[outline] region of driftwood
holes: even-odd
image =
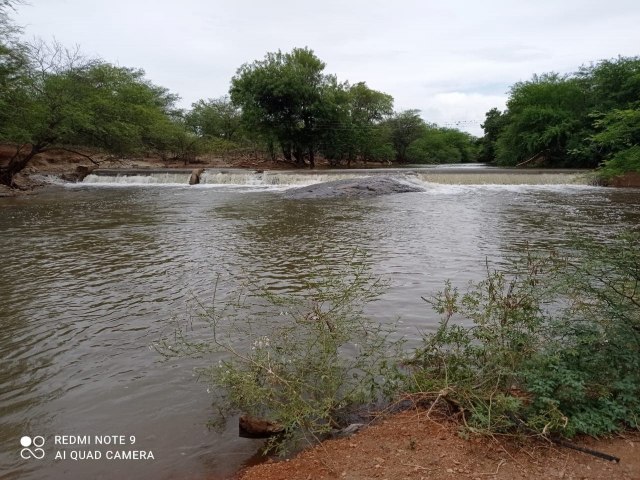
[[[276,422],[271,421],[247,415],[243,415],[239,417],[239,436],[245,438],[267,438],[272,437],[284,432],[284,427]]]

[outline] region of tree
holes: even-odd
[[[228,96],[224,96],[216,99],[199,100],[198,102],[192,104],[192,109],[185,115],[185,122],[189,130],[201,137],[208,138],[223,139],[229,141],[234,141],[238,139],[240,130],[241,112],[239,108],[233,104]]]
[[[640,57],[624,57],[620,56],[615,59],[601,61],[595,64],[584,66],[576,73],[576,77],[582,81],[589,93],[593,107],[592,112],[604,113],[613,109],[625,109],[640,100]]]
[[[496,145],[497,163],[501,165],[514,165],[540,155],[550,166],[562,166],[571,163],[576,163],[577,159],[570,156],[569,151],[578,147],[584,137],[587,126],[588,98],[580,82],[576,79],[552,73],[533,77],[531,81],[517,83],[512,87],[507,105],[508,122],[500,134]],[[590,159],[584,159],[587,167]]]
[[[496,144],[499,136],[504,129],[508,121],[507,115],[496,108],[494,108],[485,113],[485,122],[481,125],[484,131],[484,136],[480,139],[479,146],[478,161],[488,163],[494,163],[496,156]]]
[[[5,122],[4,118],[9,106],[3,103],[8,91],[13,88],[13,84],[22,71],[26,63],[24,48],[22,44],[18,41],[16,34],[20,32],[20,28],[13,23],[9,15],[9,11],[14,5],[21,2],[13,0],[0,0],[0,125]]]
[[[640,101],[633,108],[622,110],[614,109],[599,119],[595,121],[594,125],[599,131],[590,138],[600,152],[601,150],[606,158],[601,173],[606,178],[611,178],[631,171],[640,173]]]
[[[297,165],[304,165],[306,156],[312,169],[315,163],[315,152],[321,139],[319,124],[325,90],[333,77],[323,74],[325,64],[308,48],[297,48],[288,53],[268,53],[263,60],[241,66],[232,80],[230,94],[233,102],[242,108],[242,118],[249,129],[254,129],[266,137],[275,139],[279,143],[286,161],[290,161],[294,158]]]
[[[391,118],[385,122],[388,126],[390,130],[391,140],[396,153],[396,161],[403,163],[408,160],[407,154],[407,150],[409,146],[426,132],[426,124],[419,115],[419,110],[406,110],[396,114]]]
[[[49,44],[39,41],[26,47],[27,64],[22,73],[11,81],[11,87],[0,92],[0,102],[7,106],[0,125],[0,140],[16,144],[16,153],[0,172],[0,183],[12,186],[14,176],[28,165],[30,160],[44,151],[62,148],[72,151],[73,146],[100,148],[119,155],[149,149],[157,150],[166,144],[167,131],[176,132],[179,126],[171,117],[175,114],[173,106],[177,98],[165,89],[154,85],[144,78],[144,71],[114,66],[97,60],[83,58],[77,49],[69,50],[56,43]]]
[[[407,150],[407,160],[412,163],[427,163],[432,164],[455,163],[464,163],[471,162],[476,160],[476,155],[475,138],[469,134],[455,129],[438,127],[437,125],[427,125],[421,137],[411,143]]]
[[[595,167],[605,161],[611,166],[613,158],[617,156],[616,165],[634,160],[636,150],[625,151],[637,144],[636,113],[640,96],[640,57],[620,57],[581,67],[577,73],[562,76],[554,73],[536,75],[529,81],[516,83],[511,89],[506,111],[501,113],[496,109],[489,111],[484,125],[485,135],[481,142],[481,159],[489,162],[495,155],[496,163],[503,165],[514,165],[540,159],[550,166]]]
[[[363,81],[352,86],[349,91],[351,119],[355,132],[355,144],[357,153],[363,160],[377,160],[388,155],[391,149],[389,138],[385,138],[385,131],[380,127],[382,122],[393,114],[393,96],[368,88]]]
[[[382,127],[382,121],[390,116],[393,112],[393,99],[390,95],[368,88],[364,81],[353,85],[336,83],[325,89],[323,119],[320,125],[324,131],[321,151],[333,166],[345,160],[349,166],[353,160],[359,158],[365,161],[372,160],[389,160],[393,158],[393,149],[391,145],[387,129]]]

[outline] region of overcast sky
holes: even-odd
[[[28,0],[30,4],[19,7],[13,19],[25,28],[25,37],[55,38],[67,46],[79,45],[84,53],[122,66],[144,68],[149,79],[181,96],[184,108],[201,98],[217,97],[227,94],[231,77],[241,64],[263,58],[266,52],[308,46],[326,63],[326,71],[351,82],[366,81],[368,86],[394,96],[396,110],[418,108],[426,121],[463,129],[480,136],[484,113],[492,107],[504,108],[508,90],[514,82],[529,79],[534,73],[575,71],[580,65],[606,58],[640,55],[640,1],[636,0],[447,0],[314,0]]]

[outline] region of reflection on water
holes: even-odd
[[[316,264],[341,266],[358,247],[368,253],[372,270],[392,281],[382,301],[372,305],[370,314],[382,322],[401,317],[401,333],[415,339],[419,330],[432,328],[437,319],[419,298],[437,291],[448,277],[460,286],[481,276],[485,258],[498,261],[530,244],[536,247],[565,245],[569,233],[603,237],[640,219],[640,192],[565,185],[425,185],[425,192],[374,198],[293,201],[283,200],[277,192],[207,188],[165,187],[73,188],[25,198],[0,200],[0,248],[4,253],[0,269],[0,356],[3,365],[0,374],[0,463],[10,479],[123,477],[130,478],[202,478],[212,474],[225,477],[250,457],[260,443],[237,437],[233,422],[225,434],[208,431],[205,426],[211,404],[203,385],[196,383],[191,371],[198,361],[184,360],[165,363],[148,346],[170,328],[170,318],[183,315],[190,297],[210,298],[216,273],[223,272],[230,281],[245,275],[275,291],[296,292]],[[19,456],[19,438],[25,434],[46,436],[50,446],[54,435],[135,434],[139,448],[154,451],[154,462],[74,462],[53,460],[54,446],[43,461],[23,461]]]

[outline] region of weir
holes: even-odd
[[[259,187],[277,189],[309,185],[337,180],[361,178],[369,176],[382,175],[394,177],[408,177],[427,184],[470,185],[560,185],[564,184],[583,185],[590,184],[585,171],[577,170],[509,169],[481,166],[454,166],[334,170],[302,171],[298,170],[282,171],[250,171],[239,169],[207,169],[201,174],[199,186],[222,186]],[[144,185],[187,186],[192,169],[153,169],[111,170],[96,170],[81,182],[86,185],[106,186],[129,185]]]

